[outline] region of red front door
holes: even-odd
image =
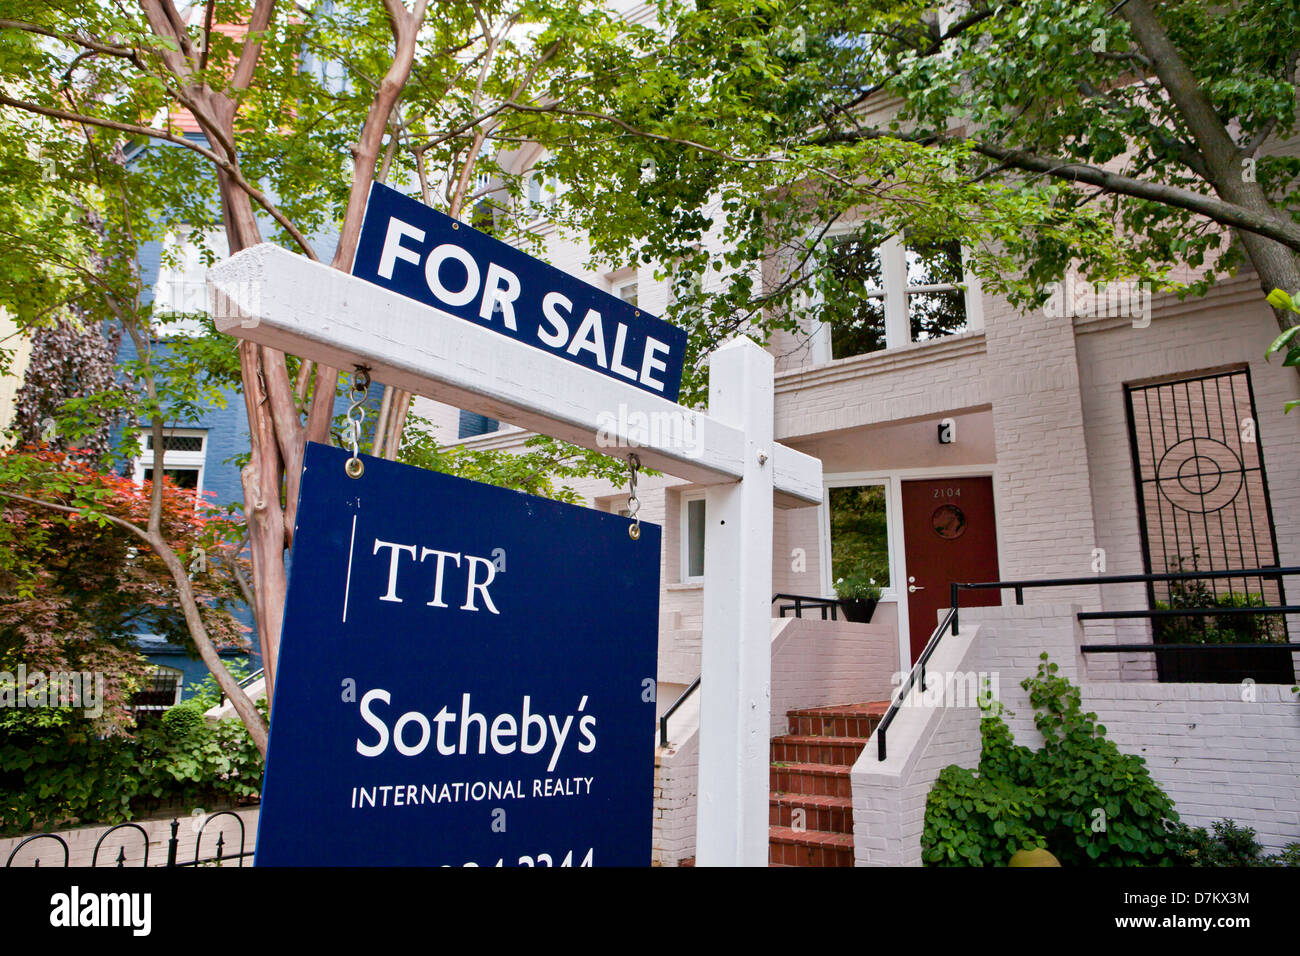
[[[908,601],[912,661],[918,658],[938,623],[938,611],[950,607],[950,583],[995,581],[999,579],[992,481],[990,477],[966,477],[960,478],[902,481],[902,523],[908,580],[903,583]],[[997,605],[1002,602],[998,591],[962,591],[960,599],[961,606]]]

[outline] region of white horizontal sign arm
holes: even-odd
[[[645,466],[703,485],[738,481],[744,473],[744,435],[740,429],[501,335],[488,328],[406,298],[268,243],[242,251],[208,271],[208,284],[214,320],[221,331],[344,370],[363,365],[380,381],[410,392],[619,457],[634,450]],[[795,507],[821,502],[821,461],[776,444],[770,451],[777,505]]]

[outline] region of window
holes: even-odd
[[[188,226],[181,226],[167,238],[160,255],[158,275],[154,288],[154,311],[156,316],[179,315],[192,317],[170,321],[164,329],[168,334],[195,335],[202,333],[202,325],[192,316],[208,313],[206,282],[209,253],[214,261],[226,257],[228,246],[224,231],[219,229],[204,233],[197,233]]]
[[[982,326],[978,282],[966,271],[963,250],[957,241],[919,237],[884,237],[868,228],[830,238],[822,261],[826,267],[812,291],[812,310],[815,320],[811,333],[815,361],[823,362],[935,339]]]
[[[890,587],[890,552],[887,491],[884,483],[829,487],[828,496],[831,585],[840,578],[863,574],[883,589]]]
[[[458,423],[458,440],[495,432],[500,428],[500,422],[483,415],[460,409]]]
[[[198,492],[202,492],[206,457],[207,431],[198,429],[169,429],[164,432],[163,443],[163,468],[165,475],[180,487]],[[153,480],[155,455],[153,436],[148,432],[143,435],[143,445],[141,453],[136,460],[134,472],[137,483]]]
[[[683,583],[699,582],[704,578],[705,512],[705,500],[703,492],[689,495],[683,495],[681,502],[681,579]]]
[[[544,172],[536,169],[527,174],[525,188],[525,196],[529,209],[534,216],[540,218],[545,215],[554,202],[558,193],[558,182],[555,177]]]
[[[183,672],[177,669],[157,664],[147,683],[132,696],[131,708],[137,721],[160,714],[180,702],[182,695],[184,679]]]
[[[638,305],[638,284],[635,280],[618,286],[615,291],[616,296],[623,301],[635,307]]]
[[[937,338],[967,330],[968,325],[964,292],[957,286],[963,279],[963,258],[960,244],[950,240],[918,241],[909,238],[906,243],[907,292],[907,314],[911,339],[916,342]]]
[[[876,238],[869,235],[864,237],[850,236],[838,238],[832,243],[827,258],[829,287],[823,291],[823,299],[819,320],[829,326],[832,358],[841,358],[880,350],[886,348],[885,292],[882,279],[881,249]]]

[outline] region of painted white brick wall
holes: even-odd
[[[698,775],[698,722],[679,741],[673,740],[671,748],[659,750],[656,758],[652,863],[662,866],[673,866],[695,854],[696,802]]]
[[[787,711],[826,705],[849,704],[889,699],[893,686],[891,679],[899,669],[896,629],[897,617],[894,604],[881,604],[870,624],[803,618],[775,619],[772,655],[771,731],[773,736],[788,733]]]
[[[1142,755],[1152,776],[1172,798],[1183,822],[1200,827],[1228,817],[1256,830],[1260,843],[1273,851],[1300,839],[1300,705],[1288,685],[1258,685],[1249,700],[1239,685],[1176,684],[1088,680],[1081,660],[1077,605],[1045,604],[963,610],[961,635],[942,642],[929,672],[972,671],[998,674],[999,697],[1011,713],[1007,719],[1018,744],[1041,746],[1028,696],[1019,683],[1036,672],[1043,651],[1081,691],[1084,709],[1095,713],[1121,751]],[[859,865],[918,865],[925,800],[940,769],[951,763],[974,768],[980,748],[977,707],[904,707],[887,734],[888,760],[877,763],[874,737],[853,769],[855,855]]]

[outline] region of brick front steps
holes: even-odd
[[[788,711],[789,733],[771,739],[769,864],[776,866],[852,866],[854,861],[850,770],[888,706],[888,702],[875,702],[852,705]]]

